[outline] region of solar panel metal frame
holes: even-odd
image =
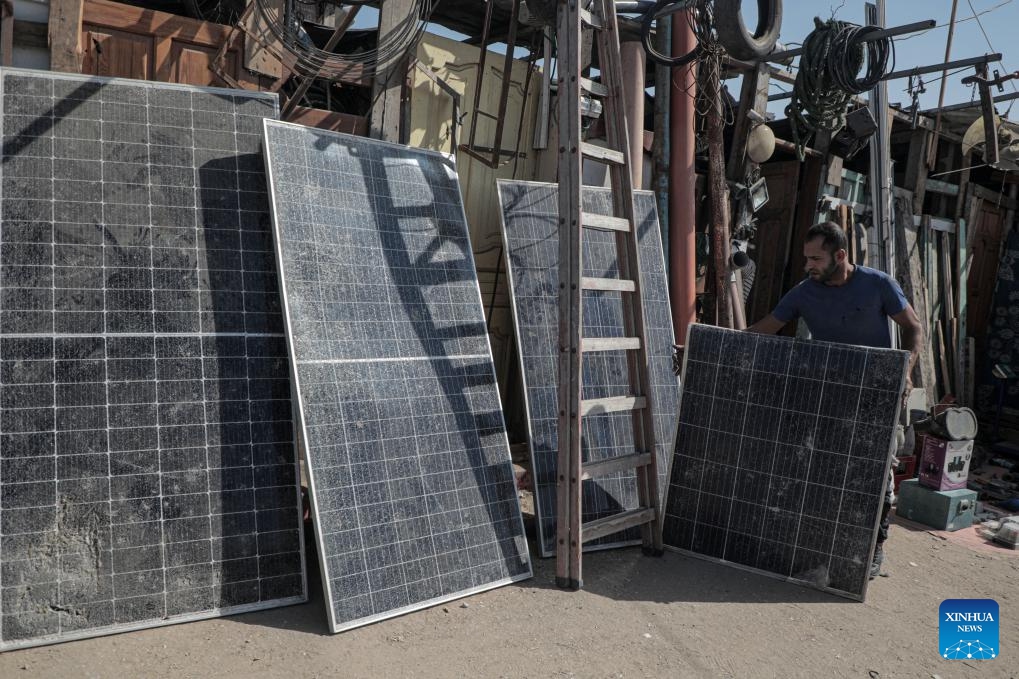
[[[305,561],[304,534],[300,518],[302,514],[299,473],[296,442],[291,439],[289,443],[294,469],[296,503],[293,508],[295,520],[295,531],[298,535],[300,562],[300,595],[271,599],[231,606],[216,606],[192,612],[144,619],[128,623],[115,624],[91,628],[85,628],[70,632],[44,635],[11,642],[4,640],[2,626],[0,626],[0,652],[123,633],[130,631],[155,628],[186,622],[203,620],[303,603],[308,600],[307,576]],[[8,76],[20,76],[53,81],[67,81],[96,84],[102,86],[125,86],[148,90],[175,91],[216,95],[232,99],[262,100],[271,105],[272,115],[277,116],[279,111],[278,98],[275,94],[241,91],[224,88],[195,86],[182,84],[42,71],[4,66],[0,68],[0,132],[6,135],[6,112],[3,105],[6,93],[5,85]],[[57,339],[64,338],[76,339],[117,337],[130,338],[151,336],[144,333],[124,333],[119,335],[107,333],[61,333],[55,332],[32,337]],[[225,336],[221,333],[208,333],[200,330],[192,334],[200,338]],[[165,571],[168,567],[166,559],[166,544],[173,544],[164,540],[161,544],[163,548],[163,559],[161,569]],[[161,501],[168,497],[161,489],[158,497]],[[151,334],[154,342],[162,336],[158,332]],[[251,487],[254,494],[260,487],[256,481]],[[3,590],[2,572],[0,572],[0,598]],[[197,163],[193,166],[196,174],[203,169]],[[245,361],[252,359],[245,346]],[[3,164],[0,164],[0,183],[3,179]],[[110,359],[107,354],[102,360],[105,366]],[[113,596],[109,600],[111,604],[120,600]],[[159,354],[153,354],[153,361],[158,360]],[[244,337],[257,336],[245,332]],[[59,474],[55,471],[55,479],[59,482]],[[2,614],[2,599],[0,599],[0,614]],[[196,223],[196,231],[203,227]],[[111,479],[116,477],[108,476],[99,478]],[[251,513],[258,512],[257,508],[252,508]],[[205,397],[203,404],[211,402]],[[199,283],[194,290],[202,289]],[[111,567],[111,577],[116,576]],[[0,545],[0,557],[2,557],[2,545]],[[98,122],[102,124],[105,120],[100,118]],[[265,193],[268,200],[268,185]],[[54,97],[54,103],[61,101]],[[112,429],[107,422],[107,430]],[[58,360],[54,354],[53,362]],[[103,290],[107,290],[105,281]],[[266,337],[275,337],[267,333]],[[199,190],[196,182],[195,191]],[[210,511],[208,516],[215,516]],[[209,495],[213,493],[210,486]],[[248,396],[249,403],[253,400]],[[113,546],[111,537],[111,551]]]
[[[393,143],[314,128],[292,123],[265,120],[264,152],[273,216],[273,227],[288,342],[290,347],[291,381],[297,406],[295,416],[307,464],[312,510],[316,518],[314,524],[319,562],[321,570],[330,630],[334,633],[345,631],[497,588],[533,577],[519,497],[513,484],[513,500],[516,510],[518,536],[516,540],[526,563],[526,570],[520,574],[449,594],[416,602],[406,606],[346,621],[337,620],[333,605],[334,600],[323,527],[317,517],[321,516],[320,499],[315,491],[315,466],[307,449],[308,439],[305,405],[298,368],[300,361],[294,348],[294,331],[291,308],[291,297],[288,293],[283,244],[277,206],[276,191],[277,186],[272,165],[272,145],[269,139],[269,130],[274,127],[307,131],[323,136],[374,144],[401,152],[435,157],[453,166],[454,157],[443,153]],[[488,333],[483,337],[491,370],[492,384],[498,399],[499,391]],[[511,468],[511,459],[508,439],[503,418],[502,436],[505,453],[505,465]],[[482,322],[484,318],[480,286],[475,269],[474,288]],[[457,197],[465,236],[469,242],[466,213],[458,190]],[[473,268],[473,253],[468,247],[467,253]],[[385,362],[393,359],[367,359],[367,361]],[[501,404],[498,412],[502,418]],[[432,357],[420,357],[426,361]]]
[[[869,540],[869,548],[859,568],[858,592],[828,586],[817,581],[785,575],[774,571],[756,567],[676,546],[665,542],[664,547],[669,550],[712,562],[818,590],[856,601],[865,601],[869,580],[869,569],[873,557],[886,489],[895,445],[894,432],[902,404],[901,394],[904,390],[909,356],[907,352],[896,350],[865,347],[779,336],[760,335],[699,324],[691,324],[688,329],[682,371],[682,383],[685,389],[690,384],[687,380],[687,368],[691,353],[691,341],[694,334],[703,332],[738,335],[752,337],[757,341],[775,341],[789,343],[790,363],[796,347],[825,347],[829,350],[853,350],[869,353],[881,354],[889,358],[889,363],[894,364],[896,358],[902,368],[894,398],[894,415],[885,426],[888,430],[889,442],[881,461],[870,460],[876,464],[880,464],[880,473],[875,473],[869,481],[873,497],[873,523],[870,527],[872,534]],[[670,512],[673,487],[673,478],[677,471],[677,459],[679,455],[674,453],[670,461],[666,502],[663,509],[663,535],[668,541],[668,528],[674,517]],[[677,419],[676,449],[681,445],[680,431],[683,425],[682,416]],[[834,549],[837,535],[832,534],[832,547],[829,553],[829,567],[835,555]],[[751,404],[748,397],[745,419],[749,417]],[[800,512],[795,515],[802,520],[805,515],[801,504]],[[798,547],[795,540],[791,543],[776,543],[793,545],[793,555]],[[866,374],[862,374],[859,387],[861,391],[866,388],[862,381]],[[848,469],[843,481],[842,492],[846,490],[845,484],[848,477]],[[790,557],[790,572],[795,566],[795,559]],[[737,502],[734,491],[730,498],[731,503]],[[821,381],[822,385],[833,384],[826,379]],[[809,483],[805,473],[802,479],[805,485]],[[846,458],[853,459],[851,447]],[[726,527],[726,541],[731,530]],[[730,509],[730,526],[734,509]],[[742,445],[743,434],[737,434]],[[855,423],[875,427],[881,426],[862,423]],[[786,379],[794,379],[787,371]],[[718,397],[711,396],[712,402]],[[797,411],[789,412],[806,415]],[[733,483],[734,489],[738,477]],[[819,410],[817,417],[822,417]],[[753,371],[752,365],[747,369]],[[681,410],[683,394],[681,393]],[[736,476],[741,470],[737,468]],[[702,470],[701,479],[705,476]]]
[[[517,359],[522,381],[529,449],[533,467],[536,521],[540,553],[544,558],[555,555],[555,483],[540,484],[539,464],[544,463],[554,469],[557,463],[555,450],[544,460],[535,443],[536,431],[521,332],[521,314],[516,294],[516,276],[513,270],[505,201],[513,189],[555,191],[558,185],[541,182],[498,179],[497,184],[500,201],[500,216],[514,335],[517,348]],[[653,398],[660,499],[663,507],[667,477],[666,473],[674,446],[675,420],[679,398],[679,382],[672,370],[672,341],[674,337],[667,286],[657,292],[666,307],[660,310],[668,325],[668,342],[660,347],[648,346],[650,376],[655,393],[670,387],[672,399]],[[634,191],[635,218],[640,220],[642,209],[646,212],[643,222],[638,222],[637,227],[649,229],[640,242],[642,273],[646,275],[648,257],[655,257],[665,273],[665,261],[654,195],[651,191]],[[624,472],[585,481],[585,502],[590,502],[595,491],[609,497],[614,493],[602,487],[603,482],[620,484],[619,490],[627,496],[624,503],[635,507],[637,500],[635,474]],[[584,551],[595,551],[641,544],[639,529],[632,529],[584,544]],[[607,214],[611,207],[606,201],[612,193],[609,188],[584,186],[585,209],[597,208],[593,212]],[[597,417],[622,423],[624,440],[610,442],[617,455],[634,452],[621,447],[632,434],[629,412]],[[642,282],[646,312],[655,310],[648,295],[653,290],[648,279]],[[542,493],[548,493],[552,507],[551,515],[545,516],[542,512]],[[584,521],[621,511],[605,509],[596,513],[585,512]],[[613,298],[619,293],[596,293],[585,294],[585,300]],[[648,321],[648,343],[654,343],[653,331],[661,330]],[[613,357],[607,360],[620,361],[625,372],[625,359],[620,359],[621,352],[605,352]],[[594,355],[585,359],[588,363],[606,362],[606,356]],[[550,212],[545,216],[552,228],[559,214]],[[550,295],[552,312],[558,314],[558,303],[555,295]],[[659,378],[667,373],[668,384],[663,385],[655,381],[657,366]],[[587,429],[595,418],[589,415],[585,422],[585,440],[592,430]],[[610,334],[621,335],[623,327],[619,324],[608,329]],[[585,244],[601,234],[585,231]],[[549,355],[555,356],[555,325],[552,325],[553,341]],[[590,331],[590,314],[585,313],[585,331]],[[596,389],[613,387],[606,385],[587,385]],[[552,193],[552,209],[558,206]],[[606,392],[597,396],[620,395]],[[594,247],[610,247],[602,242]],[[558,381],[557,373],[553,372],[553,381]],[[591,446],[584,445],[585,455]],[[592,265],[588,259],[584,267]],[[608,255],[599,251],[594,254]],[[607,240],[608,234],[600,237]]]

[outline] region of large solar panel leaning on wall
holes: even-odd
[[[679,424],[663,525],[664,544],[688,552],[860,600],[865,596],[908,360],[907,352],[787,338],[695,325],[690,328],[685,352]]]
[[[535,482],[535,500],[543,556],[551,556],[555,552],[558,382],[558,191],[554,184],[499,180],[499,185],[512,305],[526,398],[527,419]],[[672,370],[673,330],[659,226],[653,193],[635,192],[635,208],[640,240],[640,257],[657,455],[662,494],[675,428],[678,397],[677,379]],[[634,453],[630,412],[586,417],[583,423],[582,449],[585,462]],[[589,521],[638,506],[634,473],[629,472],[585,481],[583,521]],[[591,354],[584,358],[582,379],[585,399],[629,394],[626,351]],[[587,337],[617,337],[623,335],[621,298],[618,292],[584,291],[583,327]],[[614,234],[590,229],[584,231],[584,276],[617,277]],[[598,188],[585,188],[583,210],[603,214],[611,214],[610,191]],[[588,543],[587,549],[639,543],[639,531],[635,529]]]
[[[529,577],[531,570],[478,283],[457,177],[450,161],[440,154],[301,126],[265,121],[266,153],[301,424],[316,519],[315,523],[331,628],[339,631]]]
[[[0,263],[0,648],[9,649],[306,601],[297,473],[290,410],[289,377],[260,148],[262,117],[277,115],[274,96],[27,71],[1,70],[2,124]]]

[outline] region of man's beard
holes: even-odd
[[[812,276],[817,282],[824,283],[828,282],[831,279],[837,268],[837,264],[833,257],[830,265],[817,272],[816,276]]]

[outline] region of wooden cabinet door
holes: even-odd
[[[227,83],[217,76],[210,68],[218,52],[218,48],[193,44],[173,39],[169,55],[170,63],[170,82],[203,86],[229,87]],[[237,76],[237,54],[234,50],[226,54],[226,72]]]
[[[154,48],[153,36],[124,31],[112,28],[83,24],[82,31],[82,41],[83,55],[82,70],[83,74],[141,79],[153,79]]]

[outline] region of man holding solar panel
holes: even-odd
[[[823,222],[808,229],[803,248],[806,263],[805,270],[807,277],[786,294],[768,316],[749,327],[748,331],[769,334],[777,333],[790,321],[802,318],[810,331],[813,339],[879,348],[892,347],[888,318],[900,327],[902,348],[911,352],[904,397],[911,391],[910,374],[916,361],[923,336],[920,320],[895,280],[883,272],[848,262],[848,240],[842,228],[834,222]],[[883,561],[883,544],[888,535],[889,518],[894,486],[890,478],[882,514],[878,539],[870,574],[871,580],[878,575]]]

